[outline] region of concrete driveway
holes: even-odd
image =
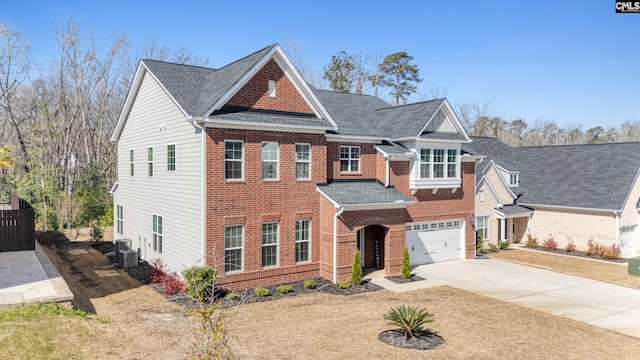
[[[474,260],[459,260],[419,266],[412,271],[427,280],[404,284],[396,284],[384,278],[371,279],[371,282],[392,291],[400,292],[445,285],[500,300],[515,303],[526,307],[569,318],[635,337],[640,338],[640,290],[625,287],[537,268],[494,259],[478,259]]]

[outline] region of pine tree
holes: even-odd
[[[402,268],[401,271],[402,277],[403,279],[407,279],[411,277],[411,270],[410,259],[409,255],[408,248],[405,247],[403,254]]]
[[[353,262],[352,267],[351,279],[350,280],[353,285],[360,285],[362,282],[363,271],[362,266],[362,262],[360,252],[359,250],[356,250],[356,253],[355,253]]]

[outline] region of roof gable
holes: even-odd
[[[467,143],[471,140],[446,98],[444,99],[440,99],[440,104],[420,130],[417,136],[421,136],[433,133],[455,133],[462,136]]]

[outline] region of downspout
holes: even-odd
[[[614,211],[614,213],[616,220],[616,227],[615,231],[616,237],[615,235],[616,241],[616,245],[622,246],[621,245],[619,235],[620,231],[618,230],[620,229],[619,225],[620,215],[618,211]]]
[[[344,212],[344,207],[340,207],[334,216],[334,218],[333,241],[333,283],[337,283],[337,220],[340,215]]]
[[[385,158],[386,175],[385,182],[385,187],[389,187],[390,183],[390,163],[389,158]]]

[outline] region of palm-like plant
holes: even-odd
[[[401,305],[395,308],[390,308],[388,312],[384,315],[384,319],[387,320],[389,325],[395,325],[400,327],[407,339],[416,336],[418,332],[423,331],[423,325],[435,321],[434,315],[428,312],[424,308],[420,308],[408,305]]]

